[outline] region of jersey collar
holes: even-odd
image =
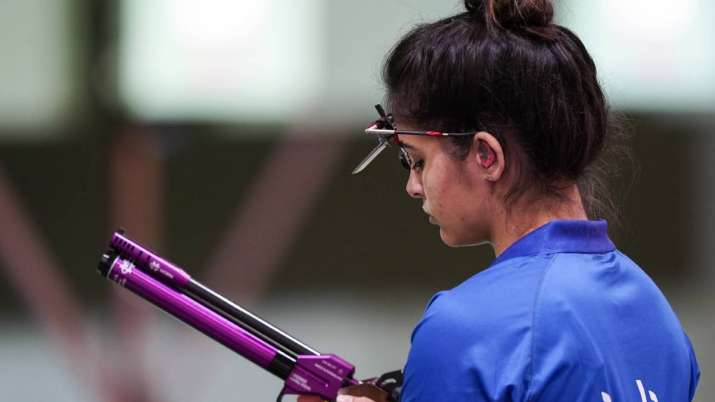
[[[541,254],[560,253],[603,253],[612,251],[616,248],[607,235],[607,222],[603,220],[594,221],[582,220],[554,220],[543,225],[522,237],[505,250],[491,265],[505,260],[517,257]]]

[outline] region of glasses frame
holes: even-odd
[[[358,166],[353,170],[353,174],[356,174],[363,170],[388,146],[392,144],[398,147],[399,151],[399,159],[402,166],[407,170],[411,170],[414,166],[412,160],[407,152],[401,144],[397,135],[408,135],[438,137],[447,137],[470,136],[476,134],[476,131],[464,132],[447,132],[431,130],[426,131],[412,130],[400,130],[394,123],[394,116],[390,113],[386,113],[383,107],[379,103],[374,106],[381,118],[373,122],[370,126],[364,130],[364,133],[377,136],[378,144]]]
[[[381,118],[372,123],[368,128],[364,130],[366,134],[372,134],[380,137],[398,135],[398,134],[409,135],[429,136],[434,137],[465,136],[474,135],[477,131],[461,132],[446,132],[431,130],[427,131],[411,130],[399,130],[394,123],[394,118],[391,113],[387,114],[379,103],[374,106]]]

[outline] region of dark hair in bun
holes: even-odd
[[[466,12],[431,23],[418,25],[397,43],[386,59],[382,76],[387,88],[387,104],[398,120],[409,121],[430,130],[453,131],[488,131],[499,139],[507,154],[507,170],[515,180],[506,197],[507,206],[531,190],[537,190],[542,194],[558,196],[564,183],[575,182],[579,184],[586,209],[592,218],[611,213],[608,198],[601,200],[592,195],[604,191],[603,180],[593,173],[601,170],[597,161],[603,153],[611,125],[607,103],[597,79],[596,66],[580,39],[568,29],[552,23],[554,8],[550,0],[465,0]],[[445,143],[455,158],[465,159],[472,148],[472,138],[454,137]]]
[[[554,13],[552,1],[548,0],[464,0],[465,8],[474,18],[482,18],[486,26],[493,29],[497,28],[508,29],[520,29],[537,35],[547,39],[552,39],[555,35],[555,28],[552,24]]]

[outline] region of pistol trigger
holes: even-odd
[[[388,401],[396,402],[400,400],[402,385],[403,385],[404,377],[402,370],[396,370],[391,372],[385,373],[375,380],[374,384],[388,393]]]

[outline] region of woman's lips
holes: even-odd
[[[423,212],[428,216],[428,221],[432,224],[437,224],[435,219],[433,217],[428,211],[423,208]]]

